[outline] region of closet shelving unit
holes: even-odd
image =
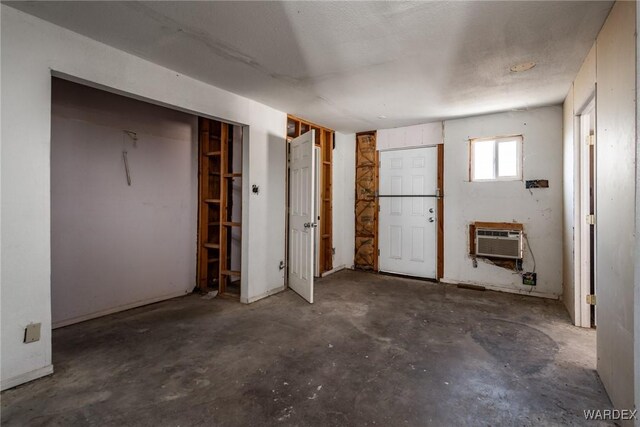
[[[205,293],[217,289],[220,296],[240,297],[240,276],[239,261],[232,267],[233,242],[234,238],[239,242],[241,238],[241,163],[242,155],[241,148],[242,144],[234,144],[234,133],[241,133],[241,127],[210,119],[199,118],[199,190],[198,277],[197,281],[200,292]],[[234,188],[239,189],[239,196],[234,197]],[[236,134],[236,139],[241,140],[241,135]],[[237,204],[236,210],[233,204]]]

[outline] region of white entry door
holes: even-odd
[[[436,278],[437,228],[437,147],[425,147],[421,148],[387,151],[380,152],[379,199],[380,210],[379,217],[379,269],[384,272],[394,273],[427,278]]]
[[[314,129],[294,139],[290,142],[289,189],[290,194],[289,219],[289,266],[288,283],[291,288],[309,302],[313,304],[314,266],[314,237],[317,224],[315,220],[316,216],[314,211],[315,179],[315,155],[314,144],[315,138]]]

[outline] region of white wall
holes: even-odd
[[[574,128],[573,124],[574,118],[573,89],[572,85],[563,105],[563,243],[563,282],[562,299],[574,323],[576,322],[576,314],[575,309],[576,305],[574,288],[575,278],[575,263],[574,240],[575,231],[574,188],[578,188],[576,183],[577,177],[574,173],[574,165],[577,160],[577,152],[574,148],[575,143],[574,138]]]
[[[333,153],[333,186],[332,190],[333,204],[333,244],[335,248],[335,254],[333,262],[334,269],[352,268],[354,263],[355,239],[355,134],[344,134],[335,132],[335,149]]]
[[[444,178],[445,210],[444,229],[445,249],[444,282],[479,284],[493,289],[556,298],[561,295],[562,288],[562,109],[558,105],[519,112],[510,112],[446,121],[444,125]],[[519,276],[510,271],[479,261],[477,269],[473,267],[469,251],[469,238],[468,225],[474,221],[513,222],[523,223],[536,259],[538,279],[537,287],[523,286]],[[469,182],[469,138],[523,134],[523,179],[549,179],[549,188],[526,190],[524,181],[480,182]],[[533,265],[530,254],[526,250],[524,268],[530,272]]]
[[[597,39],[597,53],[596,57],[597,81],[596,113],[597,117],[596,144],[596,250],[597,340],[598,372],[613,403],[619,409],[631,409],[634,404],[634,346],[633,342],[634,290],[635,217],[636,171],[636,103],[636,57],[636,2],[616,2]]]
[[[584,223],[580,213],[580,175],[580,135],[577,116],[582,113],[584,109],[594,97],[596,81],[596,46],[594,42],[572,85],[563,105],[563,133],[564,207],[564,232],[563,239],[564,243],[563,262],[563,300],[574,323],[578,325],[582,323],[581,310],[590,310],[585,301],[584,296],[575,289],[575,284],[581,282],[580,245],[574,239],[580,236],[581,228]]]
[[[20,12],[3,4],[1,10],[1,113],[2,117],[1,194],[1,321],[1,385],[3,389],[51,372],[51,305],[50,282],[51,271],[50,172],[51,72],[61,73],[115,91],[185,110],[248,125],[250,146],[245,156],[245,190],[254,184],[261,186],[259,195],[247,195],[243,213],[243,240],[243,292],[245,303],[283,288],[283,275],[277,266],[284,257],[285,180],[285,144],[286,114],[256,102],[206,84]],[[42,322],[42,337],[38,343],[22,344],[24,327],[31,322]]]
[[[195,287],[197,219],[197,160],[198,140],[197,117],[95,89],[56,79],[52,89],[51,173],[51,265],[52,319],[54,327],[61,326],[138,305],[185,294]],[[133,185],[127,186],[122,150],[127,150]],[[132,139],[124,134],[123,129],[137,132],[138,140],[134,146]]]
[[[580,282],[579,259],[579,247],[573,236],[578,236],[584,220],[578,214],[579,157],[578,124],[576,119],[596,89],[596,296],[598,372],[613,403],[619,409],[631,409],[634,403],[634,293],[633,289],[634,269],[638,272],[638,261],[634,256],[638,226],[636,201],[637,183],[636,160],[637,156],[636,137],[636,2],[617,2],[612,10],[582,66],[565,101],[564,125],[565,129],[564,156],[565,177],[572,180],[565,188],[565,219],[565,303],[576,323],[585,305],[575,288]],[[636,362],[636,379],[640,365]],[[638,343],[636,338],[636,356]]]
[[[640,323],[640,233],[637,231],[640,230],[640,169],[636,168],[636,214],[635,267],[635,272],[634,325],[634,347],[635,373],[634,377],[635,383],[635,408],[640,408],[640,356]],[[640,109],[637,102],[637,94],[640,89],[640,43],[636,42],[636,141],[636,159],[640,158],[640,135],[637,130],[640,129]],[[636,29],[640,27],[640,8],[636,8]],[[636,420],[636,426],[640,426],[640,420]]]
[[[382,150],[403,148],[412,147],[437,145],[443,142],[443,122],[433,122],[431,123],[422,124],[412,126],[377,130],[376,143],[377,150]]]

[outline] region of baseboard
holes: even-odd
[[[481,286],[488,290],[509,293],[534,296],[549,299],[559,300],[560,296],[559,294],[550,293],[546,292],[541,292],[536,290],[520,289],[505,287],[507,286],[489,284],[476,282],[455,280],[447,278],[443,278],[439,281],[447,284],[457,285],[459,284],[464,285]]]
[[[182,291],[158,297],[142,300],[112,308],[103,310],[80,316],[52,323],[52,329],[54,329],[89,320],[100,317],[119,312],[147,305],[162,301],[187,295],[190,291]]]
[[[342,270],[347,269],[346,265],[341,265],[339,266],[332,269],[332,270],[326,271],[320,275],[322,276],[320,277],[325,277],[327,276],[335,273]]]
[[[17,386],[37,379],[45,376],[53,374],[53,365],[51,364],[44,367],[24,373],[20,375],[4,380],[0,381],[0,390],[3,391]]]
[[[241,298],[241,302],[245,304],[249,304],[277,293],[281,292],[285,290],[285,286],[284,285],[277,288],[268,291],[262,294],[249,298]]]

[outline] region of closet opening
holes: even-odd
[[[242,201],[243,191],[242,178],[243,156],[243,130],[241,126],[201,117],[198,121],[199,143],[199,177],[198,276],[197,280],[199,291],[204,294],[215,293],[225,297],[240,298],[241,290],[241,275]]]

